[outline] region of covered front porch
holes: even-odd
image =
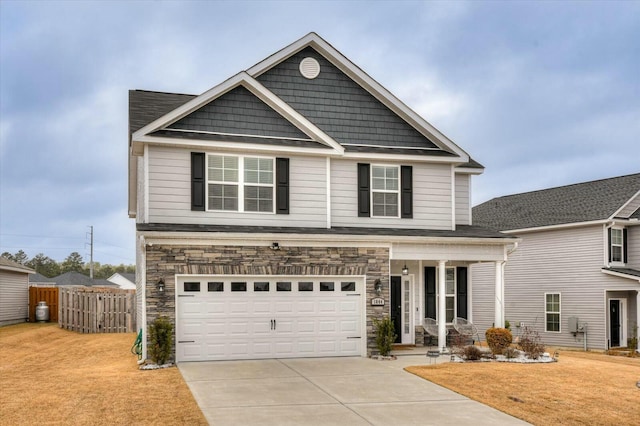
[[[492,309],[495,327],[505,327],[504,280],[504,267],[510,253],[516,246],[516,240],[496,239],[492,241],[468,240],[436,244],[420,244],[398,243],[392,245],[390,267],[390,315],[395,324],[398,344],[421,346],[436,346],[440,352],[446,352],[449,345],[447,339],[448,334],[454,330],[455,321],[465,320],[473,324],[475,310],[484,310],[483,316],[487,316],[487,310]],[[469,269],[471,265],[478,263],[491,263],[495,269],[494,288],[488,289],[473,285]],[[492,305],[482,304],[474,304],[474,294],[484,293],[495,294]],[[435,324],[428,328],[426,334],[423,325],[426,318]]]

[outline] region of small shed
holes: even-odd
[[[35,273],[35,271],[19,263],[0,257],[0,326],[25,322],[29,316],[29,275]]]

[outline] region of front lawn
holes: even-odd
[[[520,364],[489,362],[448,363],[431,366],[408,367],[407,371],[473,399],[536,425],[562,424],[560,425],[638,425],[640,417],[640,389],[635,385],[640,379],[640,358],[627,358],[587,352],[562,351],[557,363],[537,364]]]
[[[136,355],[130,354],[130,348],[136,337],[135,333],[119,334],[81,334],[60,329],[56,324],[22,324],[0,327],[0,425],[39,424],[89,425],[173,424],[206,425],[206,421],[177,368],[147,371],[138,370]]]

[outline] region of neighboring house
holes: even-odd
[[[107,281],[118,286],[121,289],[126,289],[130,290],[131,289],[136,290],[135,277],[135,273],[114,273],[111,277],[107,278]]]
[[[480,164],[315,33],[310,34],[198,96],[144,91],[129,91],[129,214],[137,223],[137,282],[139,328],[144,329],[159,316],[167,316],[175,326],[175,359],[179,361],[328,356],[366,356],[376,349],[373,319],[391,314],[400,343],[421,345],[424,340],[422,322],[425,317],[438,318],[438,346],[444,349],[446,332],[455,317],[473,318],[472,295],[476,290],[468,278],[468,266],[477,262],[490,262],[499,270],[517,238],[471,225],[471,177],[484,171]],[[504,322],[503,311],[496,311],[495,322]],[[502,286],[501,274],[491,286]]]
[[[640,322],[640,174],[624,176],[496,198],[473,208],[474,222],[521,238],[518,248],[509,258],[505,273],[504,297],[506,318],[516,333],[520,333],[523,325],[534,327],[547,345],[599,349],[627,346],[627,340],[637,335],[637,327]],[[491,288],[481,285],[492,280],[492,271],[483,265],[473,265],[472,270],[472,282],[484,291]],[[494,292],[474,293],[474,303],[494,300]],[[491,326],[492,316],[485,310],[485,315],[473,317],[484,328]]]
[[[97,287],[105,287],[118,288],[118,284],[109,281],[105,279],[93,279],[88,276],[76,271],[70,271],[54,277],[48,278],[36,273],[35,276],[30,279],[30,286],[46,287],[51,286],[74,286]]]
[[[35,273],[35,271],[16,262],[0,257],[0,326],[24,322],[28,319],[29,313],[29,275]]]

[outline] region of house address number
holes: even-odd
[[[385,302],[383,298],[373,298],[371,301],[371,305],[374,306],[384,306],[385,304]]]

